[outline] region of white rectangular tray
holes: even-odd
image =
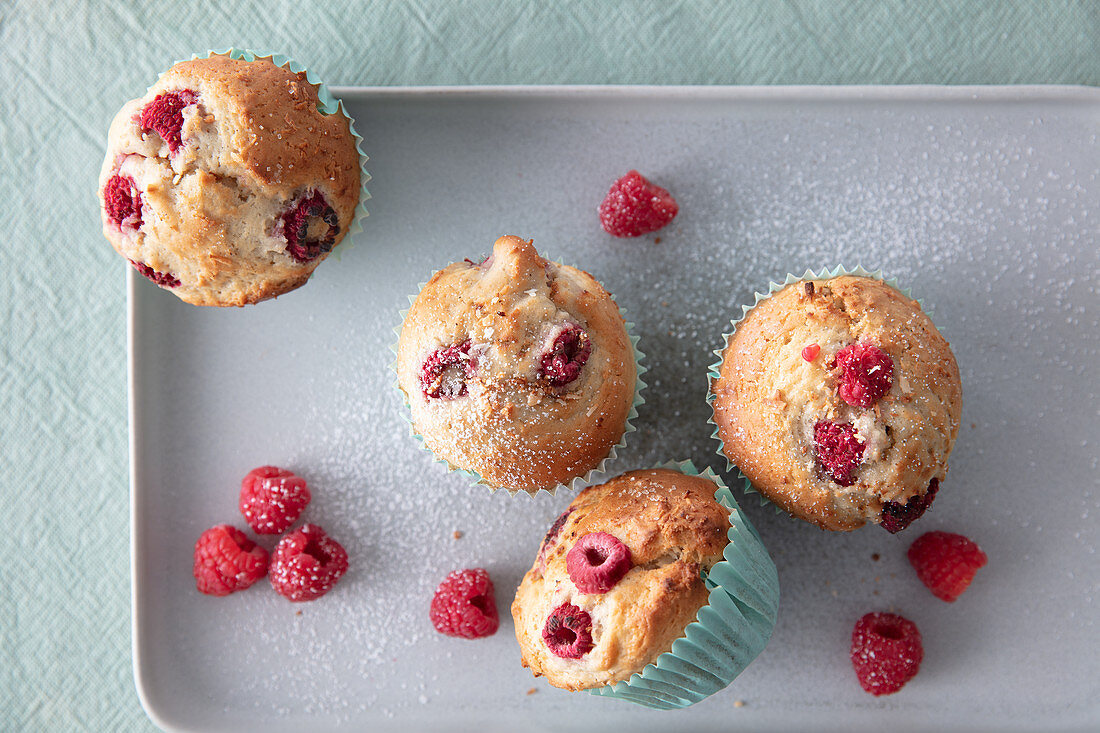
[[[364,230],[321,266],[305,288],[256,307],[224,310],[195,308],[129,274],[134,668],[141,700],[155,723],[177,730],[667,730],[724,730],[1093,729],[1100,721],[1098,418],[1100,150],[1100,91],[1078,88],[560,88],[338,89],[366,142],[373,195]],[[896,538],[875,527],[832,535],[741,498],[778,565],[782,590],[779,621],[769,647],[730,688],[685,711],[666,713],[554,689],[521,668],[508,606],[547,526],[573,496],[495,496],[443,471],[410,437],[389,365],[398,313],[432,272],[450,262],[482,255],[505,232],[531,237],[542,251],[594,273],[629,311],[650,369],[645,404],[613,472],[686,457],[724,471],[709,432],[706,371],[730,318],[773,278],[841,263],[885,269],[920,297],[957,353],[964,385],[963,422],[949,474],[931,513]],[[352,569],[332,593],[315,603],[290,604],[262,584],[224,599],[201,596],[191,579],[191,547],[201,531],[220,522],[244,525],[235,505],[241,476],[265,462],[291,468],[308,478],[315,499],[306,514],[347,547]],[[897,695],[875,699],[859,689],[847,657],[851,627],[860,614],[894,608],[919,624],[927,653],[920,674]],[[485,566],[495,581],[502,628],[492,638],[465,642],[436,635],[426,613],[434,587],[449,570]],[[910,541],[930,528],[957,531],[977,539],[991,560],[967,593],[953,605],[937,600],[919,583],[904,556]],[[601,232],[595,211],[612,179],[635,167],[674,193],[682,212],[660,236],[618,241]]]

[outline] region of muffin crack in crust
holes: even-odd
[[[588,472],[604,459],[623,434],[633,401],[636,379],[634,351],[619,310],[610,295],[587,272],[543,260],[529,241],[510,236],[498,238],[492,255],[479,264],[467,259],[439,270],[421,290],[402,325],[396,366],[399,384],[409,404],[415,429],[433,453],[453,466],[475,472],[490,486],[533,492],[556,487]]]
[[[961,389],[957,365],[949,346],[917,304],[893,288],[873,278],[846,276],[826,281],[796,281],[756,305],[737,326],[724,351],[718,377],[712,383],[714,418],[725,454],[762,493],[790,513],[828,529],[851,530],[869,521],[880,522],[886,507],[917,507],[934,482],[943,481],[961,413]]]
[[[708,479],[662,468],[630,472],[581,492],[543,542],[539,556],[522,581],[512,606],[523,662],[536,676],[545,675],[552,684],[572,690],[598,687],[626,679],[666,652],[707,602],[708,592],[700,575],[721,560],[730,527],[728,513],[714,499],[715,484]],[[620,569],[606,582],[585,593],[580,588],[592,579],[575,571],[577,555],[593,546],[612,547],[621,544],[630,565],[624,574]],[[558,636],[562,617],[581,618],[588,637],[582,653]]]
[[[317,88],[307,82],[304,75],[276,65],[266,58],[247,61],[216,55],[175,64],[142,98],[126,103],[112,123],[100,181],[104,233],[113,246],[143,272],[170,273],[177,282],[171,290],[185,301],[199,305],[242,305],[274,297],[302,285],[350,227],[359,198],[360,173],[358,152],[346,116],[320,112]],[[129,180],[141,203],[141,218],[119,217],[119,178]]]

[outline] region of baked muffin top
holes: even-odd
[[[524,665],[556,686],[576,691],[623,681],[668,650],[706,603],[709,595],[700,574],[722,559],[730,527],[729,514],[713,497],[718,487],[708,479],[662,468],[629,472],[581,492],[544,538],[534,565],[524,577],[511,608]],[[589,566],[610,555],[611,560],[594,572]]]
[[[345,115],[320,113],[317,87],[309,83],[304,72],[295,73],[263,57],[250,62],[216,55],[175,64],[142,98],[126,103],[113,121],[100,178],[101,209],[105,236],[139,271],[188,302],[200,305],[241,305],[273,297],[301,285],[350,228],[360,196],[360,159]]]
[[[540,258],[531,242],[509,235],[496,240],[492,255],[479,265],[468,260],[442,268],[424,285],[402,324],[396,365],[398,382],[410,406],[414,428],[437,457],[458,468],[478,473],[489,486],[534,492],[555,487],[596,467],[623,435],[634,399],[636,376],[634,350],[621,315],[609,293],[588,273]]]
[[[831,280],[799,280],[755,305],[740,322],[723,353],[723,362],[711,386],[715,421],[725,454],[763,494],[792,514],[829,530],[852,530],[870,520],[896,532],[924,512],[946,474],[948,459],[957,435],[961,410],[961,386],[958,367],[948,344],[916,302],[880,280],[845,275]]]

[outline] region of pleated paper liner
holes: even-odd
[[[781,284],[770,280],[767,293],[755,292],[753,305],[743,305],[741,318],[731,319],[729,332],[723,334],[723,347],[713,352],[719,359],[708,368],[708,385],[707,402],[711,409],[711,416],[707,422],[713,426],[712,438],[718,443],[717,454],[726,460],[727,471],[736,473],[745,493],[758,495],[760,506],[771,505],[777,513],[787,513],[782,508],[769,500],[754,487],[751,482],[724,453],[718,426],[714,419],[715,411],[714,404],[716,396],[713,391],[715,380],[719,378],[725,352],[738,326],[755,306],[786,287],[801,280],[823,281],[843,276],[855,276],[871,278],[883,282],[908,297],[912,297],[909,288],[902,288],[894,278],[886,278],[881,270],[869,271],[859,265],[854,268],[849,268],[839,265],[831,269],[825,267],[817,274],[808,268],[801,276],[789,273]]]
[[[368,159],[362,148],[363,139],[355,130],[354,121],[342,103],[317,76],[314,72],[298,62],[282,54],[265,51],[255,51],[230,47],[222,50],[210,50],[192,55],[191,59],[206,58],[215,55],[251,62],[260,59],[269,59],[276,66],[289,69],[293,73],[305,73],[306,80],[318,90],[318,110],[324,115],[341,114],[348,120],[349,130],[355,141],[356,148],[360,161],[360,196],[351,225],[341,243],[343,247],[349,247],[354,234],[362,231],[362,220],[368,216],[366,201],[371,198],[367,185],[371,177],[365,166]],[[338,246],[334,252],[338,257],[343,248]]]
[[[506,491],[513,496],[519,493],[534,495],[543,492],[553,495],[560,489],[572,490],[591,482],[593,477],[607,473],[607,465],[617,457],[617,451],[625,447],[628,434],[637,431],[632,422],[638,416],[637,407],[645,402],[642,392],[646,385],[641,376],[648,370],[642,362],[645,356],[638,346],[639,337],[633,333],[634,324],[626,319],[626,310],[619,305],[619,311],[624,320],[625,327],[634,352],[636,374],[634,396],[627,418],[622,437],[610,450],[607,456],[594,467],[585,473],[550,488],[542,488],[535,492],[530,492],[524,489],[494,486],[476,472],[459,467],[435,455],[425,443],[423,438],[416,430],[411,417],[411,407],[406,396],[395,379],[394,388],[401,394],[404,407],[403,417],[409,425],[410,432],[423,450],[429,453],[437,463],[445,466],[448,472],[454,472],[465,476],[471,484],[485,486],[491,491]],[[391,367],[396,375],[396,356],[401,330],[401,324],[393,329],[397,339],[390,347],[395,356]],[[417,295],[408,296],[411,306],[426,283],[420,283]],[[409,310],[404,308],[399,314],[402,325]]]
[[[627,680],[587,691],[592,694],[620,699],[655,709],[673,709],[687,707],[728,686],[764,649],[771,637],[776,621],[779,596],[779,586],[776,567],[755,529],[741,511],[729,488],[709,467],[700,472],[690,460],[670,462],[657,466],[708,479],[716,483],[715,499],[729,511],[730,527],[722,559],[702,576],[710,592],[707,603],[668,651]]]

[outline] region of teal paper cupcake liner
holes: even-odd
[[[543,492],[553,495],[560,489],[575,490],[578,486],[590,483],[593,477],[606,473],[606,466],[617,457],[618,450],[624,448],[629,434],[636,431],[632,421],[638,416],[637,408],[646,401],[641,392],[648,386],[641,377],[649,369],[642,363],[645,356],[638,346],[639,337],[633,333],[634,324],[626,318],[627,312],[622,306],[618,306],[634,352],[636,377],[633,402],[628,413],[622,437],[610,450],[607,456],[594,467],[582,475],[573,478],[569,482],[538,490],[535,494]],[[411,417],[411,407],[396,378],[392,385],[401,396],[404,407],[403,416],[409,426],[410,432],[422,449],[432,456],[436,463],[444,466],[448,472],[457,473],[467,478],[473,486],[484,486],[492,492],[505,491],[514,497],[517,493],[530,494],[527,490],[493,486],[478,473],[455,465],[435,455],[425,443],[423,438],[416,430]],[[397,374],[396,358],[401,329],[409,309],[399,311],[400,323],[393,328],[396,338],[390,348],[395,357],[389,368]],[[421,282],[418,287],[417,295],[408,295],[410,307],[427,282]]]
[[[776,622],[779,597],[779,585],[776,567],[754,527],[742,513],[729,488],[709,467],[700,472],[690,460],[673,461],[657,466],[708,479],[717,485],[715,499],[729,511],[730,527],[723,559],[702,575],[709,592],[708,603],[700,609],[695,621],[687,625],[683,636],[672,643],[672,649],[625,681],[587,690],[590,694],[618,699],[657,709],[675,709],[687,707],[725,688],[763,651],[770,639]]]
[[[781,507],[773,503],[755,488],[751,482],[724,453],[718,426],[714,419],[715,411],[714,402],[716,397],[713,391],[714,382],[719,378],[725,352],[739,324],[756,305],[791,284],[803,280],[821,281],[843,276],[853,276],[866,277],[881,281],[908,297],[912,297],[909,289],[901,287],[895,278],[886,278],[881,270],[869,271],[859,265],[854,268],[849,268],[839,265],[832,269],[824,268],[817,274],[808,268],[802,275],[788,273],[782,283],[770,281],[767,293],[755,292],[753,305],[743,305],[741,318],[731,319],[729,332],[723,334],[723,347],[713,352],[719,359],[708,367],[708,383],[707,402],[711,409],[711,416],[707,422],[713,426],[712,438],[719,444],[716,453],[726,461],[727,471],[735,474],[742,483],[745,494],[757,494],[761,506],[771,505],[777,513],[787,513]]]
[[[334,96],[325,84],[308,68],[285,55],[266,51],[255,51],[231,47],[220,50],[210,50],[192,55],[191,59],[206,58],[213,55],[227,55],[233,59],[250,62],[268,57],[275,66],[288,68],[293,73],[305,73],[307,82],[316,87],[318,94],[318,110],[324,115],[341,114],[348,120],[350,133],[352,134],[360,161],[360,196],[351,224],[340,244],[350,247],[354,235],[362,231],[362,220],[368,216],[366,201],[372,198],[366,185],[372,178],[366,168],[368,157],[362,150],[363,139],[356,131],[354,121],[340,100]],[[335,251],[338,259],[343,248],[338,247]]]

